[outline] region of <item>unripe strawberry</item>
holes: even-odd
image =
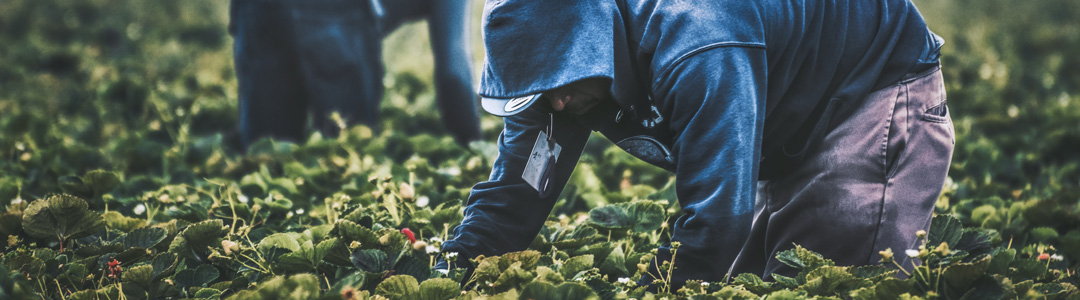
[[[412,186],[404,182],[399,185],[399,193],[402,198],[406,200],[410,200],[414,199],[415,195],[415,191],[413,187]]]
[[[417,242],[413,243],[412,248],[416,251],[423,251],[426,249],[427,245],[428,244],[424,241],[415,241]]]

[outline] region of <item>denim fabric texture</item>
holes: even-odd
[[[789,272],[766,264],[773,250],[791,246],[768,237],[759,257],[739,254],[763,223],[754,223],[758,179],[790,178],[839,144],[827,142],[835,134],[855,138],[869,131],[839,130],[847,120],[881,111],[854,112],[868,101],[870,92],[897,84],[907,74],[936,64],[941,41],[929,30],[913,5],[906,0],[796,1],[707,1],[613,0],[584,2],[579,1],[487,1],[483,27],[487,55],[479,94],[504,99],[541,92],[584,78],[605,77],[612,80],[612,100],[579,116],[555,113],[556,139],[563,147],[553,182],[563,186],[571,173],[591,129],[600,132],[632,154],[675,173],[678,201],[684,212],[675,222],[672,240],[680,242],[672,282],[676,287],[688,279],[722,281],[732,265],[749,266],[738,271],[756,273]],[[549,102],[539,101],[523,113],[505,118],[506,125],[499,141],[499,154],[488,181],[475,185],[465,210],[465,219],[442,251],[461,253],[457,266],[478,255],[495,255],[527,248],[558,197],[541,198],[519,176],[539,131],[548,125]],[[914,217],[864,220],[880,227],[897,226],[896,231],[922,227],[929,210]],[[866,246],[907,244],[907,236],[861,232],[882,242]],[[933,170],[947,169],[948,155],[938,150],[925,163]],[[912,181],[906,190],[940,191],[942,181]],[[833,216],[820,213],[793,220],[790,226],[812,227],[819,219]],[[836,159],[856,161],[877,157],[878,152],[851,151]],[[883,215],[908,214],[908,207],[885,205]],[[848,251],[833,245],[814,249],[835,257]],[[841,205],[816,196],[820,212]],[[822,190],[847,188],[838,182],[807,187]],[[670,258],[669,247],[661,247],[654,266]],[[647,149],[648,143],[618,143],[632,139],[655,142],[661,150]],[[895,172],[906,173],[921,169],[917,160]],[[635,118],[618,118],[619,112],[636,111]],[[641,118],[654,109],[658,123]],[[931,140],[912,147],[939,147]],[[881,194],[865,195],[881,201]],[[861,180],[866,173],[851,173]],[[652,283],[648,275],[639,282]],[[671,157],[658,158],[657,152]]]
[[[770,274],[777,273],[789,275],[796,271],[774,259],[777,253],[790,248],[795,244],[820,252],[840,265],[859,265],[874,264],[880,260],[879,251],[891,248],[896,254],[908,249],[917,249],[918,241],[914,232],[928,229],[932,213],[948,170],[954,142],[953,126],[947,109],[944,86],[940,69],[933,68],[911,76],[898,83],[873,92],[854,109],[838,117],[844,120],[822,140],[822,145],[810,154],[806,163],[776,179],[759,182],[755,216],[750,236],[732,269],[732,275],[746,272]],[[910,257],[897,254],[896,261],[910,270]]]
[[[458,141],[462,143],[479,138],[480,134],[476,97],[472,89],[471,57],[466,29],[470,2],[466,0],[402,0],[398,1],[312,0],[232,0],[230,10],[230,32],[234,38],[234,59],[239,85],[240,130],[243,144],[247,146],[259,138],[269,136],[285,140],[300,141],[304,139],[308,112],[312,114],[314,128],[327,136],[336,136],[338,125],[327,117],[336,110],[347,122],[377,127],[379,119],[379,107],[383,92],[382,38],[407,21],[424,18],[428,19],[435,62],[436,100],[444,123]]]

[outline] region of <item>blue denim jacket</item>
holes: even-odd
[[[675,221],[673,240],[682,242],[675,282],[687,279],[721,280],[745,240],[753,211],[756,181],[799,162],[799,155],[833,124],[829,116],[876,89],[895,82],[907,73],[936,63],[942,40],[931,33],[913,5],[906,0],[796,1],[683,1],[653,0],[545,1],[487,1],[483,22],[487,55],[478,94],[499,98],[519,97],[546,91],[581,79],[599,77],[611,79],[613,100],[579,117],[555,112],[555,140],[563,147],[554,169],[555,192],[544,198],[520,178],[538,134],[548,125],[551,106],[542,100],[523,112],[507,118],[499,141],[499,154],[488,181],[477,184],[470,195],[462,224],[455,231],[455,238],[445,243],[442,251],[462,253],[462,258],[524,250],[538,232],[576,164],[591,130],[599,131],[631,154],[677,174],[676,192],[684,213]]]

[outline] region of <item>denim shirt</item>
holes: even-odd
[[[750,224],[757,180],[798,162],[798,156],[834,124],[828,117],[872,91],[892,84],[908,72],[936,64],[942,41],[930,31],[913,5],[908,0],[770,1],[713,0],[709,1],[631,0],[568,1],[488,0],[483,23],[487,55],[478,94],[500,98],[518,97],[546,91],[584,78],[611,78],[613,99],[580,116],[554,112],[554,138],[562,147],[551,182],[557,189],[544,199],[520,177],[539,133],[549,125],[552,109],[546,101],[539,101],[523,112],[507,118],[498,142],[499,153],[488,181],[477,184],[469,197],[462,224],[455,229],[455,238],[443,244],[443,252],[461,252],[461,259],[524,250],[539,231],[576,164],[591,131],[598,131],[634,156],[677,174],[676,192],[685,213],[676,222],[673,240],[682,240],[688,251],[678,250],[680,259],[709,261],[708,252],[738,251]],[[718,270],[688,268],[680,270],[692,279],[713,278]],[[718,56],[702,64],[693,58],[705,55]]]

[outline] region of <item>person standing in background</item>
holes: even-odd
[[[458,143],[465,144],[480,137],[479,118],[475,103],[477,96],[472,90],[471,59],[467,32],[469,9],[469,0],[401,0],[391,1],[369,0],[356,1],[348,0],[231,0],[229,33],[234,37],[234,59],[239,88],[240,133],[244,147],[263,137],[295,141],[304,140],[308,111],[312,112],[314,129],[327,136],[337,136],[338,126],[329,118],[332,112],[338,112],[346,122],[377,127],[379,119],[378,110],[383,91],[382,39],[405,22],[427,18],[434,57],[436,99],[443,121]]]

